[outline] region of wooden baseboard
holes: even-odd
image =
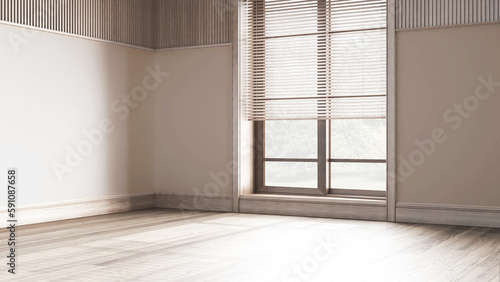
[[[240,212],[245,213],[267,214],[315,217],[372,220],[383,221],[387,220],[387,212],[385,200],[365,200],[344,198],[344,199],[325,197],[320,198],[316,197],[299,196],[265,195],[254,194],[240,196],[240,201],[239,206]]]
[[[489,227],[495,227],[500,228],[500,207],[467,206],[445,205],[437,205],[410,203],[398,203],[396,206],[396,222],[423,223],[434,224],[455,225]]]
[[[163,208],[228,212],[232,212],[232,195],[183,194],[179,193],[147,193],[143,194],[122,195],[75,201],[70,201],[21,207],[17,212],[18,225],[25,225],[113,213],[152,208]],[[384,221],[388,219],[385,200],[342,199],[325,197],[320,198],[303,196],[266,195],[253,194],[240,196],[239,200],[240,212],[245,213],[284,215],[352,219],[373,220]],[[500,207],[463,206],[449,205],[436,205],[412,203],[397,203],[396,208],[396,222],[435,224],[492,227],[500,228]],[[7,227],[6,218],[0,221],[0,227]],[[1,213],[7,215],[6,210],[2,209]]]
[[[221,212],[232,212],[232,194],[224,195],[193,194],[171,193],[156,193],[156,207],[161,208],[181,209],[188,210],[220,211]]]
[[[20,207],[17,211],[17,225],[24,225],[48,222],[62,220],[85,217],[99,215],[151,208],[155,207],[155,193],[146,193],[144,194],[137,194],[113,196],[74,201],[68,201],[46,204],[26,206]],[[0,227],[7,227],[6,218],[0,222]],[[0,212],[7,214],[5,209]]]

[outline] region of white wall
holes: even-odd
[[[231,76],[231,47],[220,47],[162,52],[151,52],[46,32],[25,30],[19,27],[1,24],[0,31],[0,70],[0,96],[3,102],[0,114],[0,171],[5,183],[7,168],[14,167],[19,170],[18,205],[26,206],[125,194],[156,192],[231,194],[232,123]],[[76,151],[87,139],[82,131],[99,129],[101,123],[108,119],[114,130],[110,133],[104,133],[101,143],[91,146],[91,152],[77,164],[67,163],[68,147]],[[136,102],[132,96],[131,106],[127,106],[122,96],[144,85],[143,79],[148,76],[147,66],[154,70],[158,69],[163,73],[158,83],[150,79],[145,80],[150,86],[144,99]],[[0,207],[5,206],[6,194],[0,193]],[[54,168],[54,162],[59,165],[61,182]],[[66,167],[72,172],[62,172]],[[210,175],[217,175],[218,182]]]
[[[22,206],[36,204],[134,193],[153,192],[153,187],[132,181],[134,169],[131,165],[129,134],[130,118],[125,116],[124,111],[112,110],[113,101],[139,84],[147,73],[145,67],[151,63],[151,52],[45,32],[23,32],[23,28],[0,24],[0,96],[1,100],[0,121],[0,180],[5,184],[7,168],[16,167],[19,171],[18,203]],[[100,123],[108,118],[114,129],[110,134],[103,134],[103,142],[93,146],[89,155],[83,157],[80,164],[70,168],[72,172],[64,174],[60,182],[53,168],[54,161],[66,166],[67,147],[74,149],[86,139],[82,132],[99,128]],[[0,206],[5,206],[6,194],[0,192]],[[141,105],[131,112],[141,110]]]

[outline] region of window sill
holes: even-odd
[[[283,215],[306,216],[334,218],[377,220],[387,221],[387,204],[385,199],[366,199],[345,197],[333,196],[324,196],[320,197],[312,196],[290,195],[252,194],[250,195],[242,195],[239,197],[240,205],[240,212],[266,214]]]
[[[326,196],[315,196],[293,195],[264,194],[263,194],[253,194],[249,195],[241,195],[240,199],[251,201],[277,201],[284,202],[305,203],[314,204],[312,203],[329,204],[334,204],[365,205],[386,206],[386,202],[385,198],[362,198],[358,196],[348,196],[334,195],[330,194]]]

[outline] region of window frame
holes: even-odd
[[[291,194],[296,195],[329,196],[360,197],[386,198],[389,185],[388,181],[384,191],[377,190],[335,188],[331,186],[331,164],[336,162],[351,163],[382,163],[386,164],[386,180],[389,172],[388,157],[389,151],[387,151],[385,159],[331,159],[331,137],[330,132],[331,124],[331,120],[318,120],[317,143],[317,159],[289,158],[265,158],[265,121],[254,121],[253,133],[254,153],[254,193],[271,194]],[[266,162],[275,162],[273,161],[286,162],[317,162],[317,188],[296,188],[281,186],[265,186],[265,166]],[[322,14],[318,12],[318,22],[320,26],[331,20],[329,14]],[[259,4],[261,11],[261,16],[265,16],[265,0],[258,0],[254,1]],[[318,72],[324,71],[328,71],[329,67],[326,64],[322,67],[318,65]],[[325,49],[323,53],[318,47],[318,56],[329,56]],[[385,119],[386,125],[386,129],[389,130],[389,115]],[[385,26],[388,41],[389,43],[389,25]],[[317,0],[319,8],[327,0]],[[387,73],[389,79],[389,55],[387,58]],[[389,146],[389,137],[386,131],[386,146]],[[389,96],[389,84],[387,84],[387,96]],[[388,10],[391,1],[387,0]],[[291,36],[291,37],[304,36],[300,34]],[[323,87],[327,87],[325,80]],[[265,28],[260,32],[265,32]],[[319,82],[317,87],[321,87]],[[327,35],[326,40],[330,39]],[[386,20],[389,22],[389,16]],[[330,63],[332,60],[326,60]],[[388,43],[387,49],[390,48]]]
[[[331,187],[331,164],[335,162],[348,163],[381,163],[386,164],[386,176],[387,174],[387,159],[330,159],[331,151],[330,121],[322,120],[318,120],[317,147],[317,158],[267,158],[265,155],[265,121],[258,121],[254,122],[254,134],[255,150],[254,155],[255,159],[254,163],[255,179],[255,192],[265,194],[289,194],[319,196],[367,197],[381,198],[385,198],[387,194],[387,184],[385,191],[375,190],[338,188]],[[313,162],[317,163],[317,188],[295,188],[283,186],[269,186],[265,185],[265,168],[266,162]]]
[[[254,127],[255,161],[254,163],[255,189],[257,193],[267,193],[309,195],[323,196],[328,195],[327,178],[327,161],[326,121],[322,120],[318,121],[317,158],[266,158],[265,153],[265,121],[254,121]],[[265,162],[313,162],[317,163],[317,188],[295,188],[283,186],[265,186]]]

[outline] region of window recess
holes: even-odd
[[[244,110],[246,119],[254,122],[255,164],[255,188],[257,193],[273,193],[319,195],[385,196],[386,180],[387,45],[386,0],[245,0],[243,10],[243,76]]]

